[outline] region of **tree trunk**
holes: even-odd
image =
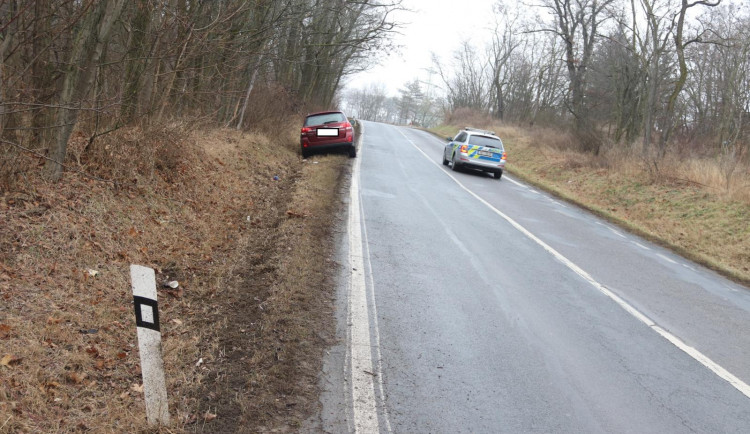
[[[0,35],[2,39],[0,42],[0,138],[4,137],[3,136],[6,120],[5,88],[4,65],[5,63],[6,53],[13,41],[14,32],[9,31],[4,35]],[[9,14],[8,20],[15,15],[16,9],[16,2],[12,1],[9,6],[8,14]]]
[[[258,72],[262,65],[264,54],[265,53],[261,52],[249,82],[240,114],[236,129],[240,130],[243,123],[245,115],[251,92],[252,92],[258,73]]]
[[[151,20],[152,12],[149,7],[149,0],[139,0],[135,6],[136,11],[131,30],[132,33],[129,42],[129,53],[131,57],[128,61],[123,79],[123,84],[121,112],[121,116],[124,123],[131,122],[137,113],[138,103],[138,94],[141,88],[141,78],[149,63],[148,59],[145,59],[149,51],[149,47],[146,43],[146,34]]]
[[[688,3],[688,0],[681,0],[681,7],[678,16],[678,20],[676,30],[674,35],[676,52],[677,53],[679,68],[679,75],[668,101],[664,131],[661,136],[659,142],[659,159],[664,158],[666,151],[666,147],[673,131],[674,127],[674,113],[677,100],[686,82],[688,71],[684,51],[686,44],[683,40],[683,34],[685,18],[687,10],[693,6],[700,5],[711,7],[718,6],[721,0],[717,0],[713,3],[709,1],[697,0],[692,3]]]
[[[193,31],[194,23],[190,27],[188,34],[182,47],[179,55],[176,61],[175,66],[171,74],[170,80],[164,91],[162,98],[161,105],[159,112],[157,116],[157,120],[161,120],[165,109],[168,104],[170,95],[183,60],[187,47],[192,35]]]
[[[93,73],[99,60],[103,50],[108,41],[111,30],[123,7],[125,0],[99,0],[88,13],[76,35],[65,78],[59,100],[60,107],[57,111],[56,125],[58,129],[55,139],[50,145],[45,171],[47,176],[50,180],[56,181],[61,178],[63,170],[63,164],[66,154],[68,141],[78,117],[79,111],[73,106],[79,104],[90,88],[92,83]]]

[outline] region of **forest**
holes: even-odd
[[[61,178],[71,135],[76,129],[86,136],[84,155],[97,145],[97,138],[124,126],[157,124],[174,118],[208,122],[239,129],[263,122],[278,123],[285,114],[301,111],[303,107],[329,107],[343,78],[361,69],[368,53],[385,48],[396,24],[389,18],[398,3],[363,0],[3,0],[0,5],[0,180],[7,185],[27,171],[18,156],[24,153],[45,158],[44,175],[53,181]]]

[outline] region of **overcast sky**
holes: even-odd
[[[394,36],[394,42],[401,49],[388,57],[380,56],[381,64],[365,72],[348,77],[347,88],[362,88],[371,83],[383,83],[392,96],[396,96],[405,83],[417,78],[427,83],[430,79],[430,74],[425,69],[432,67],[431,52],[448,61],[462,40],[468,39],[477,47],[483,47],[489,35],[489,29],[493,27],[493,19],[492,6],[496,0],[403,0],[403,6],[411,11],[399,12],[395,17],[398,22],[404,23],[399,35]],[[436,75],[432,75],[432,83],[438,83],[440,78]]]

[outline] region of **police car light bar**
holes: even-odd
[[[496,135],[495,132],[491,131],[485,130],[469,127],[464,127],[464,130],[468,131],[472,131],[495,136]]]

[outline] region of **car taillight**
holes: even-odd
[[[507,160],[507,156],[506,152],[503,152],[502,155],[502,160]]]
[[[461,153],[467,153],[468,147],[467,145],[461,145],[460,150]]]
[[[309,127],[303,127],[301,130],[301,134],[307,133],[313,130]]]
[[[351,123],[347,122],[344,125],[344,129],[345,127],[346,131],[352,131],[353,128],[352,127]]]

